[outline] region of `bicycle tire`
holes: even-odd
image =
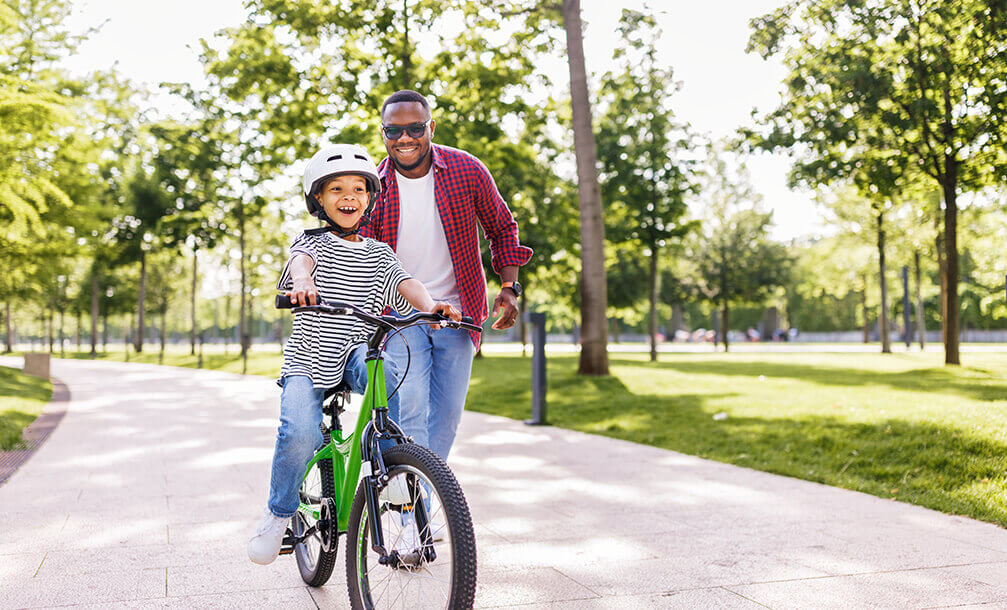
[[[379,610],[390,605],[380,603],[386,599],[396,607],[433,608],[438,605],[426,599],[417,599],[422,595],[427,595],[452,609],[473,608],[476,585],[477,559],[474,531],[468,506],[461,488],[446,463],[429,448],[406,442],[381,452],[390,477],[411,476],[413,490],[426,495],[427,500],[440,506],[431,511],[431,522],[445,525],[443,542],[434,542],[429,534],[419,534],[424,544],[423,560],[409,567],[394,567],[379,564],[377,554],[370,548],[367,510],[363,480],[358,487],[349,519],[346,555],[347,586],[352,607],[356,609]],[[396,505],[382,500],[388,497],[383,489],[379,500],[385,544],[388,549],[394,548],[398,540],[394,531],[397,520],[404,521],[401,504],[396,518]],[[437,592],[435,582],[448,583]],[[432,559],[426,554],[430,550],[437,556]]]
[[[322,550],[321,540],[317,532],[295,547],[294,552],[300,575],[305,583],[313,587],[320,587],[328,581],[336,563],[338,544],[334,540],[329,551]],[[321,459],[313,465],[303,480],[299,493],[300,502],[313,503],[314,498],[335,498],[335,489],[331,459]],[[295,535],[299,536],[317,522],[299,511],[292,518],[292,530]],[[333,537],[337,528],[333,525],[332,530]]]

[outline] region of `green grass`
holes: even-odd
[[[944,367],[941,354],[662,354],[660,362],[652,365],[644,355],[611,354],[611,376],[598,378],[576,376],[577,356],[550,355],[548,363],[548,419],[553,425],[642,443],[752,468],[874,494],[1007,526],[1007,353],[964,353],[965,367]],[[519,419],[530,417],[530,358],[494,355],[475,361],[467,409]],[[251,352],[248,373],[277,376],[282,358],[277,352]],[[240,373],[242,364],[238,355],[206,354],[204,367]],[[197,360],[185,351],[168,351],[164,364],[195,367]],[[129,358],[132,362],[158,362],[156,351]],[[98,356],[123,361],[122,351]]]
[[[968,367],[943,367],[941,355],[819,354],[666,354],[654,365],[641,356],[612,355],[610,377],[588,378],[576,376],[577,357],[550,357],[548,365],[548,420],[553,425],[643,443],[747,467],[861,491],[1007,526],[1007,354],[964,354]],[[517,419],[530,417],[530,360],[517,357],[494,357],[476,361],[467,408]],[[723,412],[727,419],[713,418]]]
[[[16,448],[21,441],[24,428],[33,422],[51,398],[52,386],[50,380],[25,375],[19,370],[7,367],[0,367],[0,451]]]

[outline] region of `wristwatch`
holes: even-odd
[[[523,289],[521,285],[517,280],[512,282],[504,282],[501,288],[510,288],[514,293],[516,297],[520,298],[523,293]]]

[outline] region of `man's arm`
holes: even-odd
[[[497,188],[487,168],[480,162],[478,166],[475,199],[475,210],[480,223],[489,242],[492,267],[499,275],[503,283],[518,281],[518,268],[528,262],[533,250],[520,244],[518,237],[518,226]],[[492,328],[498,330],[510,328],[515,324],[519,311],[516,293],[509,289],[502,289],[494,299],[492,314],[494,317],[502,308],[503,312],[494,322]]]
[[[492,316],[496,316],[501,307],[504,311],[493,323],[492,328],[496,330],[502,330],[512,327],[516,321],[519,314],[519,310],[517,297],[514,291],[505,287],[497,294],[493,305]],[[518,271],[519,267],[514,265],[504,266],[500,271],[500,276],[503,283],[518,281]]]

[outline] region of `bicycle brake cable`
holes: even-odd
[[[400,375],[398,383],[395,387],[392,392],[388,394],[388,401],[396,394],[403,383],[409,370],[411,362],[411,353],[408,342],[404,336],[400,337],[406,346],[407,362],[404,372]],[[407,328],[412,326],[405,326],[407,327],[396,328],[393,332],[386,336],[384,343],[381,350],[385,352],[385,348],[390,340]]]

